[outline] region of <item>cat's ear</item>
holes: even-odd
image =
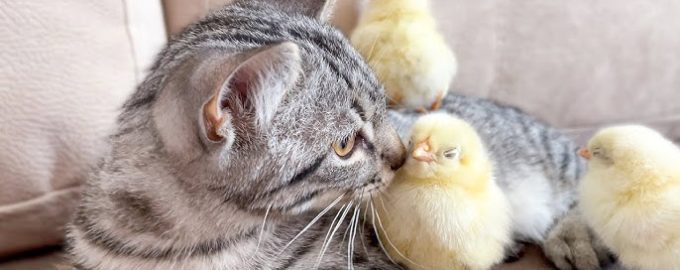
[[[331,18],[335,2],[335,0],[269,0],[270,2],[275,4],[283,10],[287,12],[299,13],[311,17],[316,18],[322,21],[327,21]]]
[[[301,72],[301,60],[298,46],[291,42],[284,42],[261,50],[255,53],[235,68],[216,92],[203,106],[203,117],[206,136],[210,141],[219,142],[233,137],[235,133],[234,127],[250,127],[254,128],[253,132],[259,132],[267,129],[287,91],[294,86]],[[249,121],[246,123],[239,123],[235,121]]]

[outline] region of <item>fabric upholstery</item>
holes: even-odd
[[[671,0],[634,0],[622,2],[615,0],[591,1],[585,0],[563,1],[545,1],[537,0],[503,1],[431,0],[431,6],[440,28],[458,56],[460,71],[453,84],[455,91],[489,98],[514,105],[565,130],[582,142],[596,129],[605,125],[634,122],[649,125],[676,139],[680,139],[680,63],[680,20],[676,17],[680,10],[680,2]],[[347,17],[342,25],[353,24],[354,17]]]
[[[164,11],[168,34],[171,37],[180,33],[182,29],[192,22],[199,19],[210,11],[221,7],[234,0],[197,0],[190,2],[182,0],[163,0]],[[334,8],[334,13],[333,24],[346,33],[350,31],[354,25],[357,13],[356,3],[352,0],[338,0]]]
[[[0,1],[0,36],[4,37],[0,45],[0,114],[0,213],[0,257],[30,249],[59,243],[63,237],[63,228],[77,202],[79,190],[89,166],[96,161],[105,148],[104,137],[109,133],[120,105],[134,87],[139,70],[143,70],[150,60],[143,60],[156,53],[145,52],[145,48],[154,48],[131,39],[127,7],[124,1],[105,0],[101,1],[64,0],[60,1]],[[158,24],[162,29],[151,29],[139,24],[136,29],[152,32],[144,38],[160,37],[155,47],[162,45],[165,37],[159,3],[156,2]],[[151,18],[141,19],[137,17],[136,22],[147,22]]]

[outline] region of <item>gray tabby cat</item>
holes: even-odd
[[[391,181],[394,171],[404,162],[404,149],[395,131],[387,124],[384,91],[363,60],[337,30],[314,18],[325,14],[324,1],[309,1],[308,6],[296,1],[271,3],[245,0],[232,4],[191,26],[162,52],[150,74],[124,106],[118,121],[118,130],[110,137],[111,149],[89,179],[84,196],[68,234],[71,261],[75,269],[280,269],[338,269],[352,265],[356,269],[396,269],[367,231],[359,228],[359,201],[370,197]]]
[[[399,269],[380,249],[381,244],[360,220],[366,221],[367,199],[387,185],[392,177],[392,171],[403,164],[404,148],[388,122],[383,91],[368,67],[340,33],[316,18],[328,16],[326,1],[263,0],[255,1],[239,0],[187,29],[162,52],[150,74],[124,106],[116,132],[110,137],[111,149],[88,180],[83,200],[69,229],[68,246],[73,269],[337,269]],[[573,164],[573,157],[563,157],[574,145],[555,132],[516,111],[479,100],[450,95],[446,101],[446,108],[479,125],[492,151],[500,151],[493,155],[507,177],[503,184],[516,205],[526,204],[518,221],[518,237],[541,242],[551,223],[573,203],[573,184],[580,167]],[[555,258],[577,266],[581,257],[571,258],[587,241],[558,240],[581,238],[580,221],[556,225],[548,239],[555,239]],[[392,113],[393,121],[404,124],[414,117],[413,112]],[[512,114],[526,128],[507,132],[516,121],[502,120]],[[549,201],[536,192],[551,191],[555,198]],[[522,143],[527,133],[540,143]],[[537,146],[548,147],[547,153],[531,147]]]
[[[502,105],[489,100],[448,93],[440,110],[456,115],[470,123],[479,133],[486,145],[491,158],[495,164],[496,180],[503,190],[511,204],[514,236],[518,243],[531,243],[542,245],[545,253],[559,269],[597,269],[611,261],[606,248],[592,233],[581,219],[575,208],[578,181],[584,172],[585,164],[577,155],[577,146],[567,137],[555,129],[513,107]],[[419,113],[409,110],[388,111],[388,117],[399,133],[402,139],[407,139],[410,127],[417,119]],[[519,249],[523,245],[519,244],[515,248]]]

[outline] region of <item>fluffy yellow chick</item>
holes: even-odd
[[[404,166],[398,171],[394,181],[381,196],[373,200],[377,213],[374,222],[378,228],[381,242],[391,258],[413,269],[487,269],[503,260],[505,248],[511,243],[511,231],[510,206],[504,194],[494,181],[491,162],[477,133],[469,124],[453,116],[443,113],[433,113],[420,117],[412,128],[411,141],[409,148],[410,154]]]
[[[429,10],[428,0],[368,0],[357,26],[351,36],[352,43],[373,68],[379,79],[385,86],[387,96],[391,105],[398,105],[418,109],[437,109],[441,104],[442,99],[447,93],[452,80],[457,70],[457,64],[454,54],[437,31],[435,22]]]
[[[580,205],[585,219],[608,247],[617,254],[622,264],[644,270],[680,270],[680,149],[671,142],[655,131],[645,127],[632,125],[607,128],[597,133],[579,154],[588,160],[588,170],[580,185]]]

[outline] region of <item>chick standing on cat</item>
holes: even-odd
[[[509,204],[500,188],[496,184],[493,177],[492,165],[481,140],[474,129],[467,123],[451,115],[443,113],[433,113],[421,117],[412,128],[409,146],[410,155],[405,164],[397,173],[394,182],[383,195],[373,201],[378,214],[374,222],[379,229],[381,242],[392,258],[412,269],[487,269],[503,260],[505,248],[511,243],[511,224]]]
[[[621,126],[602,130],[591,139],[587,147],[579,151],[580,155],[589,160],[589,170],[582,181],[580,188],[580,202],[583,214],[589,224],[609,248],[617,255],[623,264],[643,270],[680,270],[680,149],[671,142],[655,131],[641,126]]]
[[[437,31],[435,21],[429,11],[429,5],[427,0],[368,0],[358,24],[351,37],[352,43],[373,68],[381,82],[385,85],[386,93],[391,105],[401,105],[416,109],[429,109],[434,110],[439,108],[457,70],[457,64],[454,54]]]

